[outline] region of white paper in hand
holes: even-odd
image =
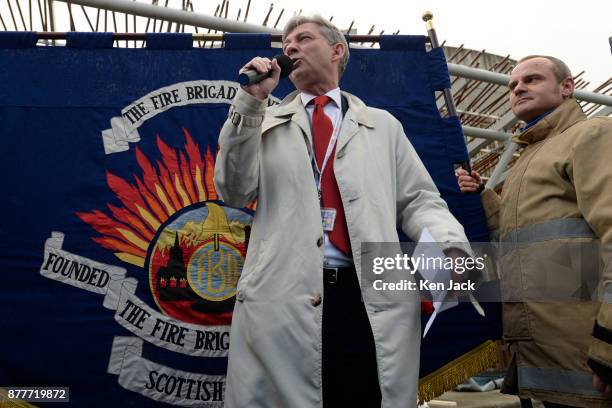
[[[426,259],[435,259],[439,258],[443,260],[447,257],[442,250],[435,242],[427,228],[424,228],[414,251],[412,257],[422,257]],[[436,267],[439,262],[426,262],[419,266],[418,270],[422,278],[430,283],[435,283],[447,289],[452,276],[452,269],[437,269]],[[434,310],[426,325],[423,334],[424,338],[436,318],[437,314],[456,306],[458,303],[458,299],[448,299],[444,301],[447,294],[447,290],[430,290]],[[443,266],[445,262],[441,262]]]

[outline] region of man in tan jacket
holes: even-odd
[[[599,117],[588,120],[573,97],[574,81],[566,64],[556,58],[545,56],[529,56],[520,60],[511,75],[509,84],[512,109],[516,116],[528,124],[514,140],[524,149],[505,181],[501,197],[493,190],[483,188],[480,176],[477,172],[458,171],[458,182],[463,192],[483,191],[481,196],[492,235],[499,237],[504,336],[512,354],[512,362],[505,379],[503,392],[517,394],[522,398],[523,406],[531,406],[530,398],[542,400],[546,407],[612,407],[612,316],[610,303],[612,299],[612,261],[606,247],[612,243],[612,119]]]

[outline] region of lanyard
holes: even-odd
[[[335,122],[333,125],[333,132],[328,145],[323,161],[321,168],[319,170],[316,158],[316,154],[313,154],[313,166],[316,171],[316,181],[318,194],[320,200],[321,196],[321,184],[323,172],[325,171],[328,162],[336,145],[337,140],[339,136],[341,119],[343,115],[339,114],[336,118]],[[313,137],[313,152],[315,151],[314,144],[314,134]],[[314,116],[314,110],[313,113]]]

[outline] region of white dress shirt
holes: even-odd
[[[353,265],[353,260],[335,247],[329,239],[329,235],[326,231],[324,234],[324,266],[329,267],[343,267]],[[343,116],[341,106],[341,93],[338,87],[324,94],[331,98],[331,102],[324,106],[324,112],[330,119],[332,123],[334,132],[339,132],[342,122]],[[299,95],[308,115],[312,127],[312,117],[314,110],[314,104],[308,104],[317,96],[304,92]],[[314,162],[314,154],[313,157],[313,169],[315,177],[315,182],[318,183],[319,175],[318,171]],[[312,150],[314,153],[314,145]]]

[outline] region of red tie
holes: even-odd
[[[333,230],[329,234],[330,240],[335,247],[347,255],[351,255],[351,249],[345,215],[333,167],[335,152],[335,145],[321,177],[321,193],[322,207],[336,209],[336,216]],[[333,133],[333,125],[330,119],[324,112],[324,106],[331,101],[330,97],[324,95],[314,98],[314,110],[312,118],[312,128],[315,151],[315,156],[318,168],[321,169],[328,146]]]

